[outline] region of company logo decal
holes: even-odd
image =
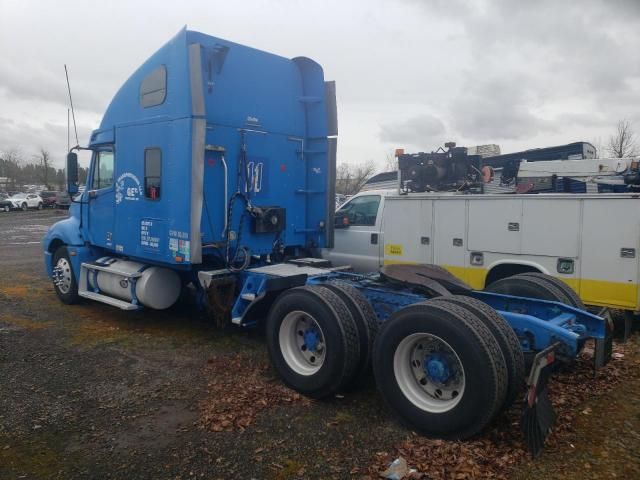
[[[117,179],[115,187],[115,196],[116,204],[120,204],[123,200],[130,201],[138,201],[142,192],[139,179],[133,174],[129,172],[125,172]]]

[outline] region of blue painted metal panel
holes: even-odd
[[[240,229],[242,207],[235,205],[229,229],[241,238],[241,244],[255,255],[271,254],[277,242],[283,247],[322,247],[326,243],[324,223],[328,216],[326,187],[331,169],[327,149],[327,113],[323,72],[318,64],[307,58],[288,59],[207,35],[185,30],[181,31],[140,66],[119,89],[106,111],[99,128],[92,133],[90,146],[94,148],[113,148],[115,155],[114,185],[101,190],[91,199],[87,190],[82,196],[83,208],[71,210],[71,215],[78,218],[75,243],[88,242],[106,249],[108,253],[179,268],[200,261],[190,254],[204,244],[205,263],[223,257],[227,216],[225,205],[237,190],[239,177],[257,179],[248,187],[247,197],[253,206],[281,207],[286,209],[286,226],[281,233],[255,233],[251,227],[251,219],[246,212]],[[144,196],[144,150],[151,147],[162,149],[162,174],[159,198],[149,199]],[[142,81],[159,68],[166,70],[166,97],[162,104],[143,107],[140,102]],[[201,143],[195,142],[194,119],[203,119],[207,129]],[[227,164],[226,197],[223,158]]]

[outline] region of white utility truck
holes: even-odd
[[[572,287],[585,304],[636,312],[640,310],[639,285],[640,194],[601,194],[476,195],[449,193],[412,193],[399,195],[397,190],[361,192],[342,205],[336,213],[335,248],[325,250],[323,256],[335,265],[352,265],[356,271],[373,271],[384,265],[400,263],[419,264],[435,264],[443,267],[477,290],[513,275],[526,272],[539,272],[555,276]]]

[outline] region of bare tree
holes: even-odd
[[[370,161],[366,163],[355,165],[343,163],[338,166],[336,174],[336,194],[352,195],[358,192],[369,178],[377,171],[373,162]]]
[[[8,185],[11,189],[16,189],[16,184],[20,182],[22,157],[18,149],[11,149],[3,152],[0,158],[0,164],[1,176],[7,177],[9,182]]]
[[[50,154],[47,150],[42,147],[41,146],[39,155],[35,156],[42,171],[42,181],[47,189],[50,189],[49,182],[49,175],[51,166],[50,165],[51,161]]]
[[[395,151],[385,153],[384,172],[389,172],[394,171],[398,169],[398,160],[395,154]]]
[[[609,151],[612,156],[616,158],[621,158],[633,156],[637,154],[636,141],[636,136],[631,124],[628,120],[622,120],[618,122],[616,133],[609,138]]]

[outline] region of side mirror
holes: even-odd
[[[73,152],[69,152],[67,155],[66,166],[67,186],[67,190],[70,195],[75,195],[78,191],[78,158],[77,154]]]
[[[334,218],[334,229],[341,229],[348,228],[350,224],[349,219],[347,215],[343,214],[336,213],[335,217]]]

